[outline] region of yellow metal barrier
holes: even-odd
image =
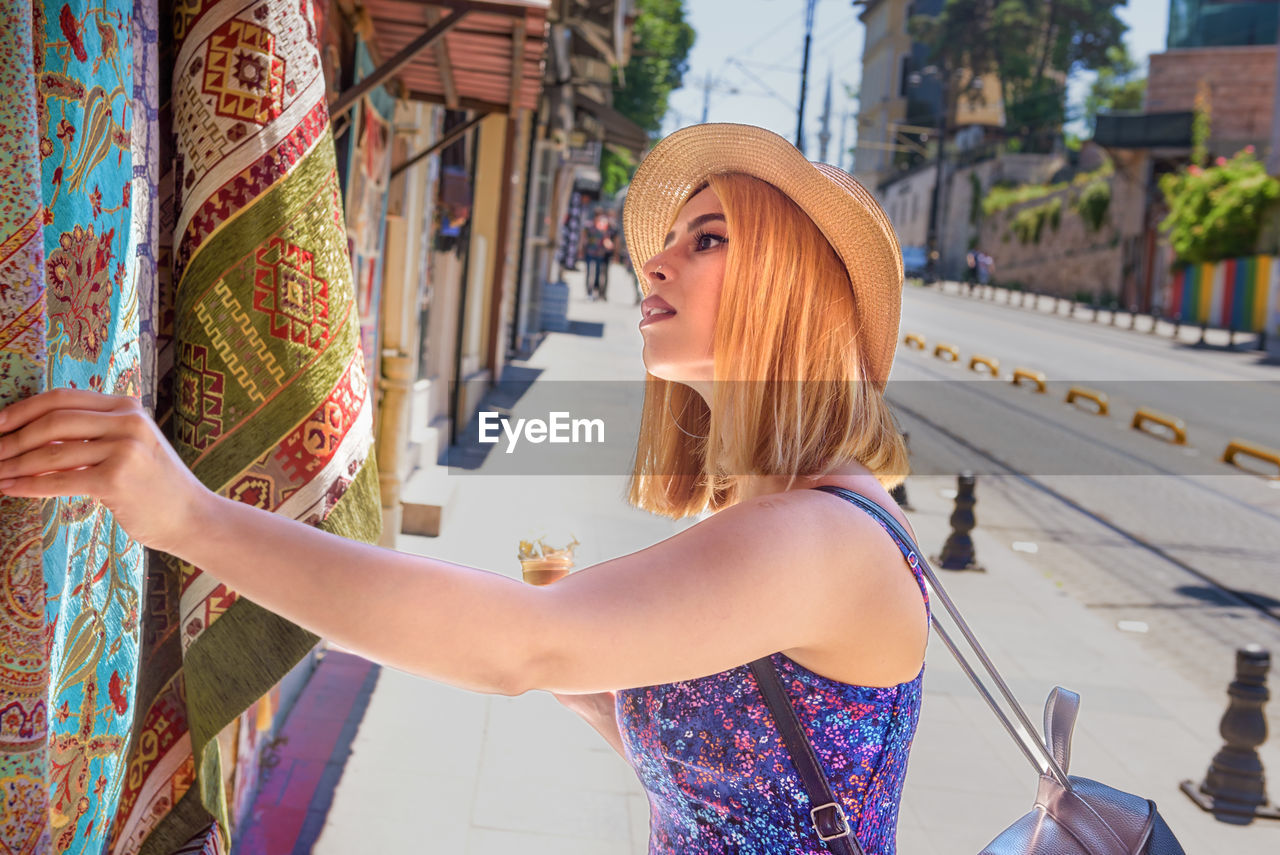
[[[1181,419],[1145,408],[1139,408],[1135,412],[1131,425],[1132,428],[1147,431],[1142,427],[1145,423],[1150,422],[1161,425],[1169,429],[1173,435],[1173,443],[1183,445],[1187,443],[1185,423]]]
[[[1236,455],[1242,455],[1259,459],[1277,466],[1278,474],[1273,478],[1280,481],[1280,451],[1270,449],[1241,439],[1233,439],[1227,445],[1222,457],[1223,462],[1239,466],[1235,461]]]
[[[906,335],[904,341],[905,345],[920,350],[924,350],[926,347],[926,343],[924,337],[917,334],[912,333]]]
[[[985,366],[990,376],[997,377],[999,373],[999,363],[997,359],[976,355],[971,358],[969,365],[969,369],[976,372],[979,365]]]
[[[1109,411],[1108,399],[1105,394],[1082,387],[1072,386],[1065,397],[1065,403],[1074,404],[1079,398],[1093,402],[1097,407],[1096,414],[1101,415],[1108,415]]]
[[[941,358],[943,354],[947,354],[951,357],[948,361],[956,362],[960,359],[958,349],[953,345],[940,343],[934,348],[934,356]]]
[[[1046,382],[1045,375],[1041,372],[1023,368],[1018,368],[1013,371],[1012,383],[1015,385],[1021,385],[1024,380],[1029,381],[1035,384],[1037,393],[1046,393]]]

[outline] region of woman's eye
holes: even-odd
[[[727,238],[717,235],[709,233],[703,233],[695,235],[695,248],[699,251],[705,251],[727,243]]]

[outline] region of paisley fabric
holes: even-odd
[[[830,851],[817,837],[810,819],[810,802],[749,666],[744,665],[703,678],[617,692],[616,712],[626,754],[646,789],[650,805],[650,855],[775,855],[779,853],[824,853]],[[770,657],[835,796],[867,855],[895,855],[899,802],[921,706],[924,667],[912,681],[885,688],[850,685],[818,675],[779,653]],[[929,613],[929,596],[916,554],[881,523],[902,551],[920,586]]]
[[[132,0],[74,0],[70,2],[2,1],[0,36],[0,226],[0,401],[7,403],[53,387],[85,388],[139,397],[142,391],[138,335],[133,192],[132,111]],[[102,507],[80,498],[34,501],[4,497],[0,509],[0,853],[99,852],[124,778],[124,751],[133,715],[144,555]]]
[[[310,4],[296,0],[182,0],[162,9],[161,51],[173,50],[160,58],[159,145],[173,140],[172,170],[157,177],[161,200],[156,317],[157,419],[201,482],[224,495],[354,539],[377,541],[382,519],[372,447],[372,415],[323,78]],[[243,599],[202,570],[157,553],[148,577],[142,664],[130,769],[112,833],[112,853],[225,852],[234,829],[227,790],[245,777],[232,772],[218,745],[245,745],[236,722],[252,728],[256,703],[316,644],[315,636]]]

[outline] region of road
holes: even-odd
[[[946,489],[963,468],[978,473],[978,525],[998,528],[1024,551],[1035,550],[1036,563],[1069,593],[1133,630],[1169,664],[1210,691],[1224,691],[1232,675],[1235,648],[1247,642],[1261,643],[1280,658],[1280,480],[1269,479],[1275,468],[1260,464],[1250,473],[1219,461],[1227,440],[1236,437],[1280,448],[1280,369],[1258,353],[1203,348],[1161,337],[909,285],[904,300],[902,331],[925,337],[925,351],[899,347],[888,395],[911,444],[913,477],[908,489]],[[1185,446],[1128,426],[1138,405],[1175,415],[1186,423]],[[1073,383],[1106,393],[1111,412],[1106,417],[1063,401]],[[1014,365],[1044,372],[1048,381],[1045,394],[1008,382]],[[999,360],[1000,378],[992,379],[966,368],[975,353]],[[957,346],[961,360],[953,364],[932,354],[939,341]],[[1268,712],[1272,723],[1280,721],[1274,702]]]

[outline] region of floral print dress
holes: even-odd
[[[811,826],[809,800],[748,664],[698,679],[618,691],[616,713],[626,754],[646,789],[650,805],[650,855],[769,855],[830,852]],[[895,855],[899,803],[922,700],[923,667],[913,680],[890,687],[864,687],[826,679],[779,653],[770,657],[826,777],[866,855]],[[928,614],[929,598],[916,552],[879,520],[897,543],[920,586]]]

